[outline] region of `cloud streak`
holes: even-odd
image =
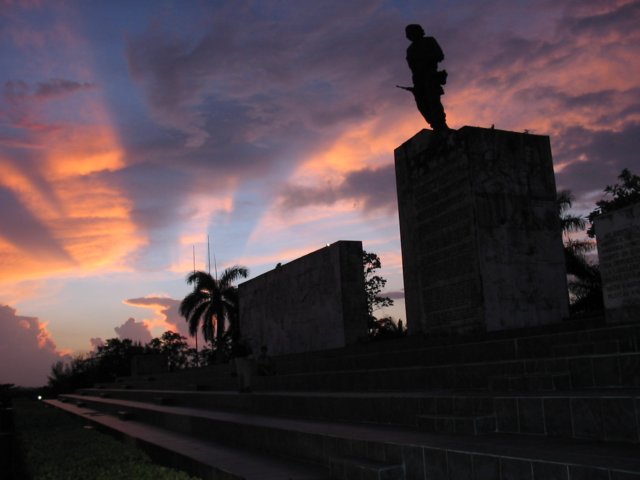
[[[73,264],[72,258],[57,239],[53,236],[47,227],[29,211],[11,190],[0,186],[0,204],[4,207],[0,208],[0,223],[2,227],[0,236],[25,253],[58,263],[67,264]]]
[[[285,187],[283,191],[280,208],[286,211],[313,205],[333,206],[337,201],[352,201],[359,205],[363,211],[372,212],[379,209],[394,212],[397,208],[394,167],[391,165],[374,169],[368,168],[349,172],[338,186],[315,187],[296,186],[292,185]]]

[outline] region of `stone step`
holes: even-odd
[[[155,462],[185,471],[192,475],[211,480],[330,480],[327,467],[304,464],[210,442],[204,442],[187,435],[158,428],[154,426],[131,421],[124,422],[114,417],[90,410],[54,400],[45,400],[49,404],[80,417],[87,423],[109,433],[113,433],[147,452]]]
[[[601,392],[597,395],[554,396],[498,397],[494,398],[498,432],[502,432],[551,436],[614,442],[639,443],[640,439],[640,422],[637,415],[640,410],[640,397],[639,393],[629,394]]]
[[[615,339],[610,339],[608,340],[592,341],[588,342],[565,344],[559,344],[552,347],[553,356],[572,356],[598,354],[604,354],[617,353],[621,352],[621,340]]]
[[[484,418],[491,417],[497,419],[498,431],[519,434],[528,434],[634,443],[640,443],[640,421],[635,413],[640,411],[640,390],[619,391],[603,390],[584,392],[544,392],[520,394],[498,393],[490,396],[482,392],[460,392],[350,393],[284,392],[256,393],[249,395],[232,392],[204,392],[196,394],[185,391],[112,390],[109,398],[166,405],[178,405],[186,407],[263,415],[371,424],[403,426],[409,428],[428,428],[420,417]],[[61,398],[72,402],[79,398],[86,400],[87,396],[98,391],[86,390],[84,396],[70,395]],[[159,393],[166,402],[161,404],[157,400]],[[488,426],[468,431],[487,431]],[[434,427],[429,431],[444,431],[444,426],[438,430]]]
[[[515,360],[421,367],[410,367],[310,373],[303,374],[281,375],[270,377],[255,377],[253,381],[255,390],[352,391],[375,391],[444,389],[475,389],[488,388],[492,377],[543,374],[570,374],[572,388],[616,387],[633,387],[640,386],[640,354],[636,353],[614,354],[542,359],[533,361],[527,360]]]
[[[364,480],[405,480],[405,475],[403,464],[398,464],[368,461],[357,458],[341,457],[334,457],[329,460],[330,479],[339,480],[351,480],[355,479]]]
[[[353,458],[383,464],[404,466],[406,478],[451,478],[532,479],[532,471],[538,478],[553,479],[605,478],[615,480],[628,480],[640,475],[640,458],[637,446],[521,435],[491,434],[480,437],[422,432],[404,429],[330,422],[306,421],[282,418],[166,406],[92,397],[86,399],[91,408],[106,413],[124,408],[136,413],[136,422],[120,422],[128,425],[141,423],[188,435],[200,441],[223,442],[234,448],[263,451],[268,454],[285,456],[323,465],[328,468],[333,458]],[[63,407],[71,404],[58,402]]]
[[[250,395],[233,392],[204,392],[132,390],[108,390],[109,398],[158,404],[173,405],[205,409],[288,417],[386,425],[395,425],[413,427],[417,426],[416,416],[421,414],[456,415],[494,415],[493,398],[484,396],[481,392],[471,392],[463,394],[459,392],[421,392],[355,393],[333,392],[324,393],[316,392],[256,392]],[[83,399],[88,395],[95,395],[102,390],[85,389]],[[77,395],[60,396],[61,400],[77,398]],[[157,402],[159,394],[165,403]]]
[[[499,359],[527,359],[554,356],[556,351],[567,345],[596,344],[603,346],[587,353],[639,352],[638,339],[640,335],[640,325],[626,325],[624,326],[610,326],[581,330],[533,335],[517,336],[518,332],[512,332],[508,338],[502,338],[506,332],[501,335],[488,335],[489,338],[462,337],[458,338],[439,338],[436,345],[427,339],[423,345],[414,342],[403,348],[402,341],[390,342],[387,349],[382,341],[376,350],[368,351],[364,348],[359,351],[350,348],[327,352],[317,352],[277,357],[275,358],[279,373],[291,373],[311,371],[356,369],[372,367],[395,367],[411,365],[421,365],[425,366],[476,361],[487,361]],[[617,350],[611,351],[605,345],[610,341],[617,346]],[[570,347],[566,356],[571,356]]]
[[[253,376],[253,390],[272,391],[375,391],[443,389],[486,389],[490,387],[493,378],[508,376],[555,374],[570,374],[571,388],[628,387],[640,386],[640,353],[616,353],[570,357],[554,357],[534,359],[507,360],[444,365],[389,368],[371,368],[360,370],[347,370],[315,372],[269,376]],[[170,381],[157,380],[151,383],[140,381],[130,384],[124,384],[124,388],[135,389],[184,389],[195,390],[192,382],[179,381],[179,376]],[[201,379],[200,389],[229,390],[237,387],[237,380],[229,374]],[[564,381],[563,376],[558,376],[556,383]]]
[[[412,427],[416,426],[415,416],[421,412],[422,404],[428,399],[419,393],[409,394],[396,393],[382,394],[348,393],[284,392],[257,392],[249,395],[231,391],[191,392],[185,391],[125,390],[108,390],[109,398],[142,402],[216,410],[231,411],[267,415],[314,419],[326,419],[334,421],[349,421],[357,423],[371,423],[401,425]],[[97,396],[101,390],[85,389],[84,394]],[[73,400],[74,394],[67,397]],[[162,402],[157,401],[162,397]]]
[[[496,432],[496,419],[494,415],[478,416],[462,416],[430,414],[417,415],[417,425],[419,430],[427,432],[456,434],[471,435],[478,435]]]
[[[490,377],[489,382],[489,387],[491,391],[524,392],[540,392],[558,390],[571,390],[571,376],[570,372],[557,372],[555,373],[542,373],[532,374],[506,375]]]

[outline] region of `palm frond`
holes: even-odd
[[[229,286],[236,282],[240,279],[248,276],[249,272],[247,268],[242,266],[235,265],[225,269],[220,277],[219,282],[220,286]]]
[[[189,325],[189,334],[194,336],[200,327],[205,339],[213,344],[214,340],[219,341],[224,337],[226,328],[231,329],[237,322],[238,308],[237,288],[233,285],[238,279],[248,277],[248,268],[236,265],[224,270],[220,279],[216,279],[206,272],[202,271],[191,272],[186,278],[187,283],[193,286],[193,291],[186,295],[182,301],[179,308],[180,314],[185,318]]]

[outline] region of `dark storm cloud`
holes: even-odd
[[[341,17],[334,15],[339,2],[299,5],[269,6],[269,15],[260,15],[260,7],[250,3],[236,3],[232,6],[224,6],[201,26],[185,33],[178,27],[159,20],[151,22],[144,32],[127,36],[125,52],[129,73],[142,92],[157,128],[148,127],[149,136],[145,143],[134,135],[135,129],[123,130],[129,161],[145,165],[127,168],[116,175],[134,203],[133,217],[137,224],[149,230],[159,218],[167,225],[178,218],[185,220],[191,212],[179,210],[189,192],[216,192],[222,181],[231,179],[241,190],[243,183],[252,182],[252,195],[263,200],[259,205],[266,209],[282,183],[310,153],[324,150],[342,132],[388,106],[394,97],[395,70],[400,69],[407,76],[403,55],[406,47],[400,20],[387,21],[392,13],[379,11],[379,2],[360,1],[341,7]],[[385,186],[375,195],[370,195],[360,179],[361,174],[345,181],[343,188],[352,188],[365,209],[394,209],[396,195]],[[181,180],[172,177],[162,180],[164,197],[148,196],[136,185],[140,182],[152,184],[164,169],[179,169],[184,176]],[[234,217],[242,217],[243,202],[234,202]],[[155,209],[149,198],[157,199],[158,205]],[[395,69],[385,59],[394,58]],[[378,41],[391,36],[393,41]],[[310,192],[321,196],[327,193]]]
[[[329,185],[322,187],[286,186],[283,191],[281,206],[284,210],[299,208],[311,205],[332,205],[341,200],[352,200],[361,204],[363,212],[370,212],[381,209],[391,212],[396,210],[397,206],[394,168],[393,164],[376,169],[364,169],[350,172],[338,186]]]
[[[114,171],[108,171],[97,173],[91,177],[104,181],[116,188],[132,201],[129,214],[139,231],[144,233],[147,239],[146,245],[130,255],[129,260],[141,269],[164,269],[171,263],[171,252],[179,243],[180,231],[172,227],[181,222],[189,222],[195,212],[188,199],[200,188],[216,188],[216,179],[206,177],[199,180],[195,173],[190,174],[172,167],[148,163],[139,163]]]
[[[577,58],[596,60],[598,56],[618,52],[621,43],[636,42],[639,31],[637,26],[640,21],[640,2],[634,1],[619,5],[600,2],[569,2],[561,7],[555,2],[538,2],[535,9],[527,10],[527,26],[519,22],[524,12],[516,2],[498,0],[475,5],[465,5],[466,14],[456,21],[455,27],[443,24],[442,43],[449,47],[446,61],[452,83],[464,82],[490,89],[500,86],[506,89],[497,94],[510,94],[509,90],[525,82],[533,74],[564,69]],[[490,20],[491,12],[496,12],[493,20],[513,24],[516,28],[496,29]],[[553,77],[547,80],[541,79],[545,87],[554,83]]]
[[[626,125],[621,131],[591,131],[578,127],[567,129],[563,134],[561,148],[557,149],[556,156],[558,160],[572,162],[556,175],[559,188],[570,188],[574,194],[578,197],[597,191],[601,192],[606,185],[617,183],[617,177],[624,168],[629,168],[633,173],[640,174],[640,123]]]
[[[110,183],[127,192],[127,196],[135,199],[131,214],[133,220],[138,226],[147,231],[165,228],[173,224],[176,218],[188,218],[191,212],[185,210],[185,200],[192,191],[193,180],[187,173],[170,167],[145,163],[140,163],[112,172],[104,172],[97,174],[98,178],[106,180]]]
[[[559,89],[551,86],[537,86],[533,87],[527,87],[514,93],[515,97],[521,101],[544,106],[548,111],[563,112],[563,115],[576,114],[586,117],[592,122],[603,127],[614,126],[622,122],[633,121],[633,117],[640,113],[640,88],[634,88],[626,90],[618,90],[610,88],[577,94]],[[561,128],[571,128],[565,126]]]
[[[43,223],[27,209],[13,191],[0,185],[0,236],[9,242],[16,248],[51,261],[57,261],[67,263],[73,263],[72,259],[55,237]]]
[[[126,53],[130,71],[135,81],[141,85],[158,121],[187,135],[186,145],[200,147],[217,133],[207,127],[207,118],[213,116],[219,121],[225,116],[225,111],[200,108],[205,100],[223,97],[245,107],[244,116],[248,128],[261,127],[260,139],[276,133],[279,125],[302,122],[309,128],[338,123],[370,113],[372,105],[362,105],[362,96],[355,93],[372,89],[387,67],[379,58],[387,57],[394,42],[371,41],[366,55],[362,54],[362,39],[370,35],[373,40],[380,32],[383,21],[370,26],[362,12],[377,9],[370,1],[345,7],[339,22],[332,12],[336,6],[289,6],[286,16],[297,20],[280,26],[277,21],[253,16],[257,12],[238,8],[234,16],[217,21],[195,41],[181,36],[166,26],[153,25],[142,35],[129,37]]]
[[[576,205],[584,209],[593,209],[593,192],[601,192],[605,185],[614,183],[622,168],[628,167],[633,171],[640,171],[640,134],[637,123],[640,106],[640,91],[631,78],[636,70],[628,47],[639,40],[640,2],[571,1],[559,7],[558,2],[540,2],[530,13],[526,26],[519,23],[513,13],[519,7],[513,2],[483,2],[482,13],[470,5],[470,15],[452,32],[446,32],[445,41],[451,41],[447,65],[450,69],[452,84],[449,90],[473,85],[483,90],[486,107],[497,122],[501,121],[502,109],[511,114],[510,122],[517,118],[527,129],[527,119],[548,121],[547,126],[535,133],[550,134],[553,148],[554,162],[562,167],[557,175],[558,187],[571,189],[577,198]],[[497,11],[502,16],[512,16],[519,28],[513,29],[492,29],[484,20],[488,11]]]
[[[52,79],[46,82],[38,83],[33,94],[37,97],[44,98],[50,98],[73,93],[82,90],[90,89],[95,87],[94,84],[86,82],[80,82],[64,79]]]
[[[637,34],[640,20],[640,1],[632,1],[613,8],[609,11],[567,19],[567,23],[573,34],[586,34],[609,35],[613,32],[623,36],[629,34]],[[601,8],[603,4],[596,4]]]
[[[397,202],[395,186],[395,170],[394,165],[389,165],[376,169],[364,169],[350,173],[346,178],[340,190],[344,194],[350,194],[364,202],[364,210],[369,211],[377,209],[383,209],[394,211],[397,207]]]
[[[18,100],[27,97],[31,94],[31,87],[26,82],[19,80],[9,80],[4,83],[2,91],[3,97],[8,100]]]
[[[22,80],[7,80],[3,86],[3,96],[9,100],[18,100],[30,97],[41,99],[48,99],[62,96],[74,93],[78,91],[95,88],[94,84],[86,82],[82,82],[66,79],[55,78],[32,85]]]

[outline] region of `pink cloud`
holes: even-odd
[[[64,359],[64,355],[57,348],[55,343],[46,327],[46,324],[37,318],[18,315],[16,310],[3,304],[0,308],[0,351],[2,355],[2,362],[0,362],[0,383],[13,383],[24,386],[40,386],[46,384],[51,365],[57,361]]]
[[[91,337],[90,342],[92,349],[92,351],[95,351],[100,347],[104,346],[104,341],[102,338],[96,337],[97,338],[92,338]]]
[[[130,318],[121,325],[114,328],[115,332],[121,340],[127,339],[144,344],[148,343],[152,338],[151,332],[144,322],[136,322],[134,318]]]

